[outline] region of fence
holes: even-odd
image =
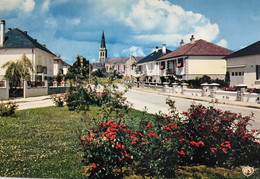
[[[217,84],[204,84],[202,88],[203,89],[191,89],[187,88],[187,84],[186,83],[178,84],[173,83],[171,88],[169,85],[165,84],[157,85],[159,84],[148,83],[144,83],[146,84],[136,84],[137,87],[142,87],[150,89],[160,90],[178,94],[186,95],[187,96],[204,97],[208,97],[218,99],[246,102],[255,103],[259,103],[260,101],[260,94],[258,93],[253,93],[245,92],[245,88],[237,91],[227,91],[219,90],[217,86]]]

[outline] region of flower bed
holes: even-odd
[[[160,178],[173,176],[178,165],[199,165],[232,167],[242,165],[251,165],[259,167],[260,157],[259,149],[260,145],[255,136],[259,132],[254,130],[250,131],[245,127],[250,123],[250,116],[243,117],[239,114],[223,111],[210,107],[207,108],[201,105],[191,105],[189,111],[181,114],[175,110],[174,101],[166,100],[170,107],[170,111],[169,115],[163,114],[159,114],[154,118],[142,118],[134,127],[127,124],[126,116],[114,117],[109,115],[100,119],[97,126],[85,134],[81,133],[80,138],[84,151],[84,158],[83,162],[86,167],[86,175],[90,178],[100,178],[125,175],[131,171],[139,173],[143,170],[150,175],[160,177]]]

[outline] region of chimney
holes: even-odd
[[[195,41],[194,35],[191,35],[190,42],[192,45]]]
[[[165,54],[166,54],[166,44],[163,44],[162,47],[162,53]]]
[[[24,31],[25,34],[27,34],[27,31]]]
[[[182,47],[184,44],[183,38],[180,43],[180,47]]]
[[[1,28],[0,41],[0,46],[3,46],[4,42],[5,28],[5,20],[1,20]]]
[[[41,45],[46,48],[46,45],[45,44]]]
[[[8,28],[8,31],[11,31],[12,29],[13,28]]]
[[[156,46],[156,49],[155,51],[157,54],[158,50],[158,46]]]
[[[37,42],[37,39],[34,39],[35,42]]]

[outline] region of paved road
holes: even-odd
[[[148,108],[148,112],[151,113],[158,113],[158,111],[163,111],[161,112],[167,113],[168,111],[168,106],[165,102],[168,96],[166,95],[157,94],[153,93],[149,93],[133,89],[131,89],[124,95],[127,97],[128,101],[132,103],[133,104],[133,108],[141,110],[146,106]],[[248,128],[260,129],[260,109],[257,109],[245,107],[236,106],[221,104],[214,104],[202,101],[195,101],[196,103],[201,104],[207,106],[213,106],[217,108],[222,110],[226,110],[238,113],[240,113],[244,116],[249,115],[252,111],[254,114],[254,118],[252,119],[256,120],[252,123],[253,126]],[[172,97],[173,96],[169,97],[174,100],[175,100],[176,107],[179,112],[187,111],[193,100],[184,98]]]
[[[134,108],[139,110],[143,110],[145,106],[148,108],[148,112],[151,113],[157,113],[160,111],[167,113],[168,111],[168,105],[164,102],[166,102],[167,95],[156,94],[154,93],[149,93],[133,89],[131,89],[124,95],[127,97],[128,101],[132,103]],[[254,118],[253,126],[249,128],[259,129],[260,131],[260,109],[255,109],[253,108],[236,106],[221,104],[214,104],[216,108],[218,108],[222,110],[227,110],[238,113],[241,113],[243,116],[248,115],[252,112],[254,113]],[[49,96],[45,96],[41,97],[36,97],[23,99],[19,99],[15,100],[19,105],[19,109],[26,109],[31,108],[51,106],[54,105]],[[176,107],[179,112],[187,111],[193,100],[184,98],[174,97],[171,96],[171,100],[172,99],[176,101]],[[197,103],[204,104],[202,105],[208,106],[212,106],[213,104],[209,104],[208,102],[200,101],[194,101]],[[120,90],[123,89],[122,87]]]

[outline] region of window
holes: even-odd
[[[183,58],[179,58],[181,59],[178,59],[177,66],[177,68],[179,68],[183,67]]]
[[[38,63],[36,64],[41,65],[41,55],[38,55]]]
[[[256,65],[256,80],[259,80],[260,78],[260,65]]]
[[[235,76],[238,76],[238,72],[235,72]]]
[[[235,75],[233,71],[231,75],[232,76],[234,76]]]
[[[160,69],[163,70],[165,69],[165,62],[161,62],[161,64]]]
[[[239,72],[239,76],[242,76],[242,72]]]

